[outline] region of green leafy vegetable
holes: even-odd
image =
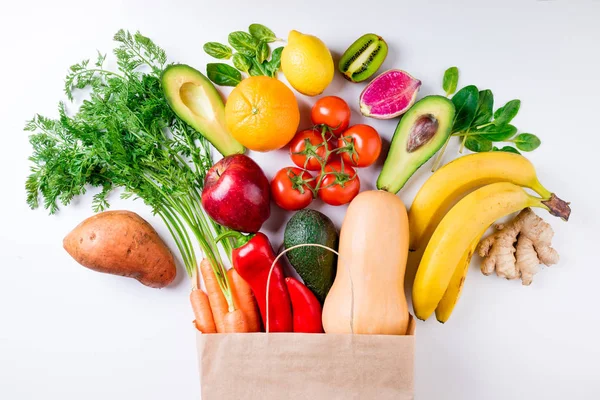
[[[252,36],[249,33],[241,31],[229,33],[228,40],[229,44],[237,51],[249,57],[255,57],[258,45],[258,41]]]
[[[468,136],[465,141],[464,144],[466,148],[474,152],[484,152],[491,151],[493,147],[491,140],[478,136]]]
[[[479,94],[478,105],[476,115],[471,125],[476,127],[486,123],[490,120],[493,115],[493,104],[494,100],[493,98],[493,94],[490,89],[480,90]]]
[[[207,42],[203,47],[204,51],[209,55],[215,58],[220,59],[230,59],[232,56],[232,50],[230,47],[217,42]]]
[[[250,75],[254,76],[258,76],[262,75],[267,76],[271,76],[270,72],[267,69],[266,61],[265,63],[259,63],[258,60],[254,59],[253,58],[252,63],[253,65],[249,72],[250,72]]]
[[[256,60],[252,60],[252,65],[249,71],[248,72],[250,76],[263,76],[268,74],[265,74],[262,68],[259,64],[257,64]]]
[[[234,67],[241,71],[247,73],[252,66],[252,61],[247,57],[242,54],[238,53],[237,53],[233,55],[232,63],[233,62]]]
[[[521,103],[519,99],[511,100],[494,112],[494,97],[492,91],[488,89],[478,91],[477,87],[470,85],[459,90],[451,99],[455,107],[455,117],[453,123],[452,136],[461,137],[462,141],[459,152],[462,153],[465,147],[473,152],[494,151],[499,151],[519,153],[519,150],[526,151],[532,151],[541,145],[540,139],[532,134],[525,133],[515,136],[519,130],[510,123],[519,112]],[[447,96],[454,92],[458,78],[458,69],[451,67],[445,71],[443,81],[443,88]],[[434,162],[432,172],[436,170],[439,166],[450,139],[448,139]],[[517,148],[510,146],[496,147],[493,142],[512,142]]]
[[[260,42],[260,43],[257,49],[256,59],[259,64],[263,64],[268,58],[270,54],[270,50],[268,44],[265,42]]]
[[[254,23],[249,26],[249,31],[252,36],[259,41],[270,43],[276,41],[276,35],[270,29],[263,25]]]
[[[512,100],[507,102],[504,106],[498,109],[494,114],[494,122],[496,125],[509,124],[512,120],[517,114],[520,108],[520,100]]]
[[[480,130],[475,131],[474,134],[479,134],[483,138],[496,142],[502,142],[507,140],[514,136],[517,132],[517,128],[512,125],[511,124],[498,126],[494,125],[490,125]]]
[[[281,63],[281,56],[283,49],[283,47],[279,47],[275,49],[274,49],[271,56],[271,60],[268,62],[267,67],[272,77],[275,77],[278,70],[279,70]]]
[[[450,67],[445,71],[443,79],[443,89],[446,93],[446,96],[449,96],[455,93],[457,87],[459,76],[459,72],[457,67]]]
[[[456,108],[453,129],[454,132],[460,132],[469,128],[474,118],[477,111],[479,98],[479,92],[476,86],[472,85],[465,87],[460,90],[451,98]]]
[[[228,41],[235,52],[229,47],[216,42],[209,42],[203,47],[206,53],[218,59],[228,59],[232,58],[233,65],[238,71],[246,73],[251,76],[264,76],[275,77],[280,66],[282,47],[274,49],[272,54],[268,44],[278,40],[273,32],[268,28],[260,24],[250,24],[248,32],[239,31],[233,32],[228,35]],[[235,74],[230,70],[222,67],[227,64],[216,64],[220,67],[211,67],[212,72],[208,77],[213,83],[224,86],[234,86],[238,84],[242,78],[241,74]]]
[[[223,86],[237,86],[241,81],[242,77],[240,72],[236,69],[232,67],[227,64],[221,63],[208,63],[207,66],[207,75],[210,80],[216,84]]]
[[[31,208],[45,207],[52,215],[59,210],[59,204],[66,206],[77,196],[85,194],[90,186],[101,189],[93,198],[94,211],[101,211],[109,207],[109,194],[118,187],[123,190],[121,197],[141,199],[165,222],[177,245],[188,273],[192,273],[199,264],[193,238],[197,241],[203,253],[211,262],[227,299],[228,285],[218,246],[214,238],[222,229],[211,221],[201,208],[201,193],[205,174],[212,164],[209,144],[203,136],[177,117],[166,101],[161,85],[160,76],[166,64],[166,53],[145,36],[120,30],[114,37],[119,46],[114,50],[118,68],[116,72],[104,68],[105,55],[99,54],[96,63],[91,67],[88,60],[73,66],[66,78],[65,91],[70,101],[78,93],[78,89],[89,89],[89,97],[78,110],[68,110],[65,103],[59,103],[57,120],[37,115],[24,128],[31,133],[29,140],[33,148],[31,157],[31,172],[26,181],[27,201]],[[230,255],[231,249],[226,243],[225,252]]]
[[[516,145],[516,147],[520,150],[528,152],[537,149],[541,145],[541,141],[536,135],[528,133],[521,133],[511,141]]]
[[[518,150],[511,146],[505,146],[501,148],[494,146],[492,150],[493,151],[511,152],[512,153],[521,154]]]

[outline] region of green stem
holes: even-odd
[[[187,142],[188,146],[192,149],[196,148],[192,138],[189,133],[186,126],[181,122],[183,121],[178,120],[177,122],[179,126],[179,129],[183,134]],[[194,165],[196,172],[197,175],[201,175],[201,165],[198,164],[198,157],[196,154],[192,153],[192,161]]]
[[[462,154],[464,150],[465,146],[466,138],[467,140],[467,135],[465,135],[462,137],[461,144],[459,149],[459,153]]]
[[[174,231],[177,235],[173,235],[175,239],[180,241],[182,246],[185,251],[185,256],[187,259],[187,272],[191,273],[193,269],[197,266],[197,260],[191,240],[185,226],[181,220],[177,215],[176,211],[168,208],[170,207],[163,206],[162,213],[169,222],[168,227]],[[183,251],[182,256],[183,258]]]
[[[325,176],[329,174],[325,170],[326,164],[325,160],[329,160],[330,156],[336,151],[334,150],[329,150],[327,144],[327,139],[326,134],[330,129],[328,126],[324,125],[321,128],[321,133],[323,141],[325,145],[325,155],[323,159],[324,160],[320,160],[321,168],[321,173],[320,173],[316,184],[313,192],[315,199],[321,187],[322,183],[325,177]]]
[[[181,221],[179,221],[175,215],[171,214],[171,212],[165,209],[158,213],[165,223],[175,241],[178,248],[182,256],[188,275],[192,276],[194,271],[197,267],[197,260],[189,236],[182,226]]]
[[[233,247],[231,241],[228,239],[220,241],[222,247],[230,262],[231,264],[232,259],[232,255]],[[229,229],[222,226],[218,224],[211,219],[212,224],[215,231],[217,235],[217,239],[222,233],[229,231]],[[215,242],[218,243],[218,242],[215,237]]]
[[[211,231],[205,215],[194,212],[191,204],[195,203],[195,199],[185,198],[179,198],[179,203],[175,203],[171,197],[166,195],[162,189],[152,179],[145,177],[148,182],[156,188],[163,196],[166,202],[171,204],[178,214],[182,216],[184,220],[198,241],[202,249],[205,256],[209,261],[221,290],[228,304],[229,310],[234,310],[232,294],[220,254],[214,243],[209,242],[206,238],[213,237],[213,232]],[[193,268],[187,273],[193,272]]]
[[[491,125],[494,125],[494,122],[488,122],[490,123],[483,124],[476,127],[477,130],[484,128]]]
[[[444,154],[446,150],[450,140],[451,136],[449,137],[448,137],[446,141],[435,160],[431,170],[432,173],[436,171],[439,167],[441,163]]]
[[[255,235],[244,235],[239,232],[231,230],[227,230],[218,235],[215,239],[216,242],[220,242],[225,239],[234,239],[234,247],[237,248],[241,247],[248,243]]]
[[[132,46],[131,46],[126,42],[122,42],[122,43],[138,56],[139,56],[142,61],[147,65],[152,68],[152,67],[156,67],[156,65],[147,59],[138,51]]]
[[[73,74],[72,76],[77,76],[87,72],[91,72],[96,73],[96,72],[107,75],[111,75],[119,78],[123,80],[124,80],[125,77],[117,73],[111,71],[98,68],[89,69],[85,68],[87,69],[81,70]]]
[[[473,132],[468,130],[469,131],[459,132],[454,134],[451,136],[458,137],[475,136],[485,134],[489,134],[489,132],[476,132],[478,131]]]

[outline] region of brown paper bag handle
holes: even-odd
[[[276,256],[269,270],[266,288],[266,298],[265,329],[266,333],[269,333],[269,291],[271,276],[274,268],[278,261],[283,255],[292,250],[303,247],[317,247],[322,248],[334,253],[338,256],[338,261],[342,259],[339,253],[335,250],[327,246],[319,244],[313,243],[308,243],[304,244],[299,244],[286,249]],[[350,269],[348,269],[348,275],[350,280],[351,294],[350,326],[351,333],[354,334],[353,328],[354,306],[354,289],[353,282]],[[344,262],[341,263],[345,266]]]

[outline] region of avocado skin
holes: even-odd
[[[451,100],[439,95],[431,95],[423,98],[413,105],[402,117],[394,133],[389,152],[377,181],[377,189],[384,190],[395,194],[402,189],[411,176],[443,146],[451,135],[455,112],[455,107]],[[415,122],[422,116],[434,117],[438,125],[437,131],[431,139],[410,153],[407,149],[407,144]]]
[[[302,247],[290,251],[286,253],[288,260],[303,280],[306,286],[314,293],[322,304],[335,279],[337,255],[327,250],[317,247]],[[338,247],[338,233],[332,221],[326,216],[317,210],[305,209],[297,212],[287,223],[284,234],[284,245],[286,249],[299,244],[313,243],[328,246],[336,251]]]

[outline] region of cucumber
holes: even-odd
[[[288,260],[303,280],[306,286],[314,293],[322,304],[333,283],[336,272],[336,255],[328,250],[316,247],[303,247],[286,252]],[[337,251],[339,235],[333,223],[327,216],[318,211],[310,209],[305,209],[297,212],[287,223],[284,234],[284,247],[287,249],[299,244],[315,243],[325,245]]]

